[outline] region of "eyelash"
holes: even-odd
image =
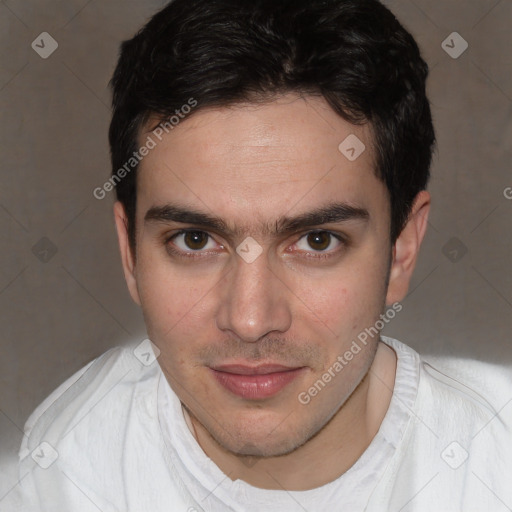
[[[167,252],[172,255],[181,258],[189,259],[190,258],[203,258],[210,253],[207,251],[203,252],[199,251],[194,251],[186,252],[173,248],[170,244],[176,237],[190,232],[205,233],[210,239],[214,239],[210,234],[204,231],[196,229],[183,229],[175,233],[165,239],[165,244]],[[303,234],[295,243],[296,243],[309,235],[315,233],[326,233],[338,241],[345,246],[349,245],[346,238],[339,234],[337,234],[327,230],[313,230]],[[319,252],[307,253],[306,258],[321,259],[328,259],[337,256],[341,249],[340,248],[326,252]]]

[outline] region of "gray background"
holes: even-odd
[[[100,202],[91,193],[105,182],[109,172],[107,133],[110,112],[108,83],[114,67],[120,41],[129,37],[166,2],[125,0],[7,0],[0,3],[1,58],[0,97],[2,116],[1,138],[0,229],[2,236],[0,271],[0,444],[0,501],[17,482],[11,463],[21,441],[23,424],[34,407],[62,381],[111,346],[146,336],[141,314],[128,295],[122,275],[112,217],[112,194]],[[511,258],[512,200],[507,200],[503,192],[512,185],[511,160],[512,104],[511,34],[512,4],[510,0],[443,1],[405,0],[386,2],[417,39],[431,67],[429,90],[438,139],[431,186],[433,201],[430,226],[405,307],[385,331],[425,354],[444,354],[512,364],[512,296]],[[447,55],[441,43],[456,30],[470,45],[457,60]],[[59,44],[57,51],[43,60],[30,45],[43,32],[48,32]]]

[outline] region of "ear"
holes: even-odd
[[[129,243],[128,230],[128,221],[124,207],[118,200],[114,205],[114,216],[122,262],[125,278],[132,299],[139,305],[141,304],[137,286],[134,256]]]
[[[430,206],[430,194],[426,191],[421,191],[416,197],[407,223],[397,239],[393,248],[393,259],[391,268],[386,300],[387,306],[404,299],[407,293],[410,281],[417,259],[420,247],[426,231]]]

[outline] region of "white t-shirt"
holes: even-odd
[[[227,476],[203,452],[187,425],[179,399],[171,389],[156,360],[147,366],[134,356],[135,344],[111,349],[75,374],[50,395],[31,415],[25,426],[26,433],[20,451],[20,482],[0,505],[1,510],[31,512],[219,512],[366,511],[503,512],[512,510],[512,373],[510,368],[469,360],[439,358],[428,363],[408,346],[394,339],[381,338],[397,352],[397,370],[393,394],[389,408],[377,434],[357,462],[339,478],[321,487],[305,491],[263,490]]]

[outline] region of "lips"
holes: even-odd
[[[256,366],[250,366],[230,364],[231,365],[224,365],[218,366],[212,369],[219,371],[232,374],[247,375],[264,375],[274,373],[290,371],[297,369],[295,368],[281,365],[273,364],[268,364]]]
[[[229,364],[210,368],[215,378],[227,391],[244,399],[249,400],[261,400],[275,396],[294,380],[300,376],[306,369],[305,367],[291,367],[275,364],[265,364],[257,366],[253,366],[234,364]]]

